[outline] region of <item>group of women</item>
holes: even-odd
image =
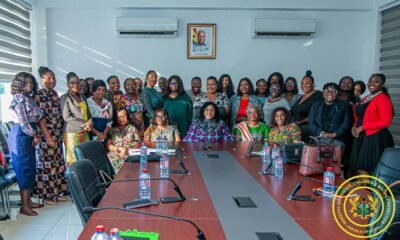
[[[103,142],[113,166],[117,172],[128,153],[128,149],[134,147],[138,141],[156,141],[162,137],[175,142],[181,141],[192,142],[265,141],[281,144],[295,143],[308,141],[309,136],[319,136],[333,139],[345,146],[349,157],[345,164],[348,169],[357,170],[361,173],[370,173],[376,165],[384,149],[393,146],[393,138],[388,130],[394,113],[389,95],[384,87],[385,75],[373,73],[368,82],[369,95],[360,99],[367,86],[361,81],[355,83],[351,77],[343,77],[338,84],[330,83],[325,84],[322,91],[316,90],[313,76],[309,70],[301,80],[301,95],[295,78],[289,77],[285,80],[280,72],[273,73],[266,79],[257,80],[255,88],[250,78],[241,78],[235,93],[232,79],[228,74],[224,74],[218,79],[210,75],[206,82],[206,92],[201,91],[202,83],[200,77],[194,77],[191,82],[191,89],[185,91],[182,79],[177,74],[165,79],[161,89],[157,90],[158,76],[154,70],[148,71],[144,84],[140,79],[128,78],[123,82],[123,94],[118,76],[110,76],[105,84],[104,80],[81,79],[73,72],[67,74],[68,91],[60,97],[54,89],[56,82],[54,72],[45,66],[39,69],[42,87],[39,91],[34,76],[24,72],[16,75],[12,81],[13,100],[10,108],[15,114],[15,123],[8,140],[13,164],[21,191],[22,206],[20,213],[33,216],[38,214],[33,209],[44,205],[33,203],[30,198],[31,190],[48,204],[55,204],[68,194],[65,178],[65,171],[71,163],[76,162],[74,151],[75,146],[90,139]],[[38,152],[35,159],[35,146]]]

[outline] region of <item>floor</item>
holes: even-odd
[[[68,198],[67,202],[61,202],[56,205],[47,205],[43,208],[37,210],[40,216],[31,217],[19,214],[18,212],[19,208],[12,208],[11,219],[6,221],[0,221],[0,232],[5,240],[27,240],[25,239],[34,240],[73,240],[77,239],[83,228],[78,214],[72,201]]]

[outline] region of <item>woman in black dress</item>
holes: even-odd
[[[355,107],[355,122],[352,129],[352,135],[354,136],[353,147],[350,163],[350,168],[357,171],[357,174],[370,174],[375,168],[378,163],[383,152],[386,148],[395,146],[394,145],[393,137],[387,128],[391,125],[392,120],[394,113],[393,106],[389,95],[385,87],[383,87],[385,80],[385,75],[381,74],[373,74],[369,79],[367,86],[370,94],[362,99]]]
[[[292,119],[295,124],[301,129],[301,139],[305,142],[309,142],[309,137],[312,133],[308,125],[308,119],[310,110],[312,105],[316,102],[323,100],[323,95],[321,91],[315,90],[314,79],[311,71],[307,71],[305,76],[301,79],[301,88],[304,93],[291,108]]]

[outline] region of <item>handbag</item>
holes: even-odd
[[[284,164],[291,163],[300,163],[301,161],[304,143],[292,143],[290,144],[284,144],[282,147],[282,155]]]
[[[331,143],[333,143],[334,139],[330,139],[327,143],[323,143],[320,141],[321,137],[314,137],[310,136],[314,143],[315,144],[304,144],[303,149],[299,171],[300,174],[305,176],[321,174],[329,167],[333,167],[333,172],[338,176],[341,172],[341,161],[343,149],[339,146],[335,146]]]

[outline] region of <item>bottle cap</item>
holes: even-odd
[[[113,235],[111,236],[118,235],[119,231],[119,229],[117,228],[113,228],[110,230],[110,234]]]
[[[96,228],[96,232],[104,232],[105,228],[103,225],[97,225]]]
[[[331,167],[327,167],[328,172],[329,171],[333,171],[333,168]]]
[[[142,172],[147,173],[149,171],[146,169],[142,169]]]

